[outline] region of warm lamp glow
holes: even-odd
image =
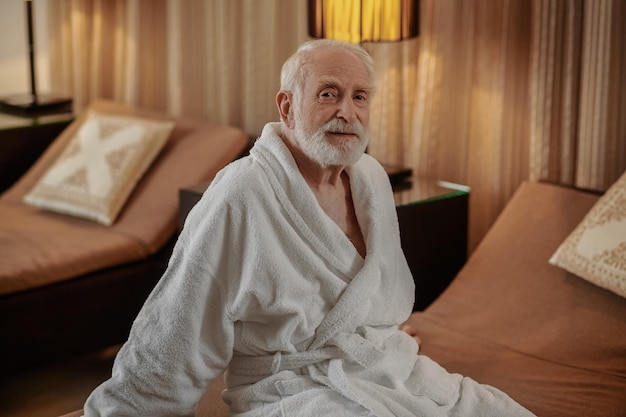
[[[318,38],[329,38],[354,43],[360,43],[366,41],[378,42],[385,41],[398,41],[418,36],[419,26],[419,0],[308,0],[309,24],[309,35]]]

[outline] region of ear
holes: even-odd
[[[294,122],[292,102],[292,93],[282,90],[277,93],[276,98],[276,102],[280,116],[281,120],[288,128],[293,129],[294,127]]]

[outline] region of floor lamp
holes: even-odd
[[[72,99],[68,97],[64,97],[55,95],[42,95],[37,93],[35,63],[35,49],[32,8],[32,0],[25,0],[27,23],[30,81],[30,94],[24,94],[16,95],[0,98],[0,110],[6,113],[10,113],[22,116],[36,116],[40,115],[72,112]]]
[[[308,0],[308,26],[309,36],[316,38],[329,38],[353,43],[372,42],[394,42],[416,37],[419,33],[419,0]],[[383,163],[393,185],[403,181],[413,174],[410,168]]]

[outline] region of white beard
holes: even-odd
[[[302,119],[297,111],[296,116],[296,126],[294,130],[294,135],[297,142],[305,154],[323,167],[334,166],[348,166],[352,165],[358,161],[365,151],[369,142],[369,132],[364,129],[360,122],[356,122],[351,124],[338,119],[334,119],[328,122],[317,131],[313,133],[306,132],[302,127]],[[357,136],[359,140],[346,140],[336,144],[330,143],[326,138],[326,132],[354,132]]]

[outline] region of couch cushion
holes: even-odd
[[[581,220],[598,199],[597,195],[548,184],[524,183],[519,188],[488,233],[449,287],[426,311],[433,320],[444,322],[448,327],[551,361],[609,373],[626,372],[623,356],[615,354],[620,347],[626,348],[626,304],[623,299],[608,291],[600,289],[572,274],[548,263],[549,258],[563,240]],[[622,337],[609,336],[618,334]]]
[[[538,416],[562,417],[583,416],[615,416],[622,415],[625,403],[623,392],[626,387],[623,376],[609,375],[591,370],[569,366],[524,353],[463,332],[453,331],[440,323],[423,316],[409,322],[418,328],[423,341],[421,353],[437,361],[449,371],[470,377],[480,383],[488,384],[499,388]]]
[[[539,415],[561,416],[582,415],[613,415],[626,405],[623,393],[626,389],[626,304],[622,298],[548,263],[550,256],[598,200],[598,195],[548,184],[523,183],[452,283],[437,300],[422,313],[414,313],[410,321],[423,341],[421,352],[429,356],[451,372],[457,372],[502,389],[513,398]]]
[[[87,220],[54,213],[43,213],[39,210],[30,206],[5,204],[0,203],[0,247],[2,262],[0,262],[0,295],[14,292],[55,282],[67,277],[75,277],[107,266],[121,264],[146,257],[149,253],[146,245],[129,235],[114,232],[103,226]]]
[[[178,119],[165,146],[133,191],[115,223],[110,228],[91,221],[35,209],[21,201],[61,152],[80,124],[78,118],[52,144],[24,176],[0,197],[0,294],[42,285],[74,277],[80,274],[144,258],[158,251],[177,229],[178,193],[180,188],[211,180],[220,169],[239,156],[248,145],[248,135],[240,129],[189,119]],[[169,120],[168,116],[103,100],[93,103],[90,108],[102,114],[121,114],[165,120]],[[99,239],[118,243],[119,255],[112,255],[109,248],[98,251],[95,243]],[[39,258],[35,264],[28,251],[36,246]],[[46,271],[50,259],[59,264],[54,270]],[[51,240],[46,241],[44,236],[49,236]]]

